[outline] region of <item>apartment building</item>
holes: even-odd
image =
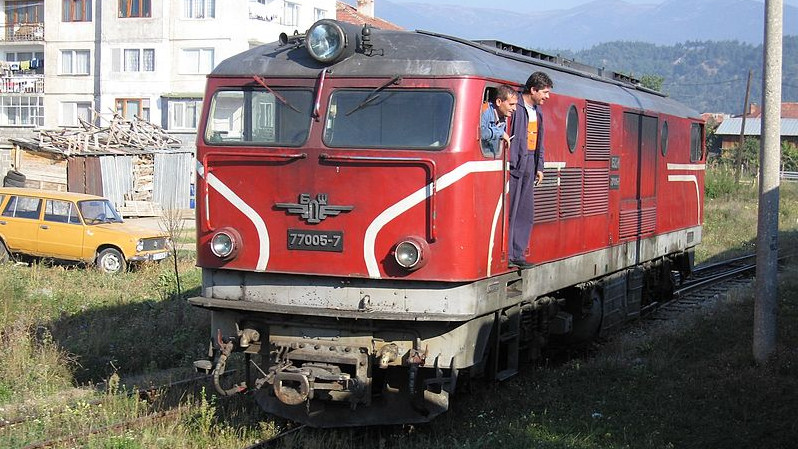
[[[0,38],[0,140],[21,136],[35,128],[50,128],[79,125],[79,119],[90,121],[95,110],[107,116],[116,112],[128,118],[139,116],[184,137],[186,142],[193,142],[200,111],[206,76],[219,62],[232,55],[266,42],[275,41],[280,33],[304,32],[316,19],[336,17],[336,0],[45,0],[25,0],[0,0],[3,28]]]

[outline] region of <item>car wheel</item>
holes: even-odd
[[[99,253],[97,257],[96,265],[99,270],[105,273],[113,274],[123,272],[126,268],[126,262],[122,254],[117,250],[113,248],[106,248]]]

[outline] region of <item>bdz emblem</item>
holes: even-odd
[[[307,193],[299,194],[298,203],[275,203],[275,207],[281,209],[286,209],[286,213],[299,215],[310,224],[316,224],[329,217],[336,216],[342,212],[347,212],[353,210],[355,206],[340,206],[328,204],[328,195],[323,193],[317,194],[316,199],[311,199],[311,195]]]

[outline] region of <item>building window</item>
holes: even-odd
[[[22,96],[4,96],[0,98],[0,125],[5,126],[44,126],[44,97]]]
[[[7,26],[11,25],[41,23],[44,21],[44,1],[33,1],[29,0],[17,1],[6,0],[4,8],[5,16],[5,23]]]
[[[286,1],[284,4],[284,12],[283,25],[290,26],[297,26],[299,22],[299,10],[300,6],[298,3],[294,3]]]
[[[5,52],[5,60],[8,62],[16,62],[25,61],[33,59],[36,59],[40,61],[44,59],[44,52]]]
[[[63,22],[90,22],[92,19],[92,0],[63,0],[62,4],[63,14],[62,18]]]
[[[61,126],[79,126],[82,120],[87,123],[91,123],[92,104],[89,102],[62,102]]]
[[[144,99],[138,98],[134,99],[126,98],[116,99],[116,112],[123,116],[126,120],[132,120],[135,118],[139,118],[145,121],[150,121],[150,103],[149,99]]]
[[[189,99],[183,99],[179,100],[171,100],[168,102],[169,114],[168,129],[172,130],[181,129],[185,129],[196,130],[198,118],[200,113],[202,104],[201,100]]]
[[[326,16],[326,10],[318,8],[314,8],[314,21],[317,21],[325,18]]]
[[[215,0],[184,0],[184,18],[194,19],[215,18]]]
[[[188,49],[182,49],[179,72],[183,74],[207,74],[211,72],[214,67],[214,48],[192,48]]]
[[[154,49],[124,49],[124,58],[122,71],[127,72],[151,72],[155,70],[154,66],[155,64]]]
[[[61,50],[61,75],[88,75],[90,72],[90,50]]]
[[[119,0],[119,17],[122,18],[145,17],[151,17],[151,0]]]

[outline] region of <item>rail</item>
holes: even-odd
[[[0,38],[4,41],[18,42],[43,41],[44,39],[44,23],[33,22],[31,23],[19,23],[2,26],[2,33],[0,33]]]
[[[0,76],[0,93],[29,93],[44,94],[44,75],[40,75],[35,75]]]
[[[798,171],[781,171],[780,174],[780,179],[783,181],[794,182],[798,182]]]

